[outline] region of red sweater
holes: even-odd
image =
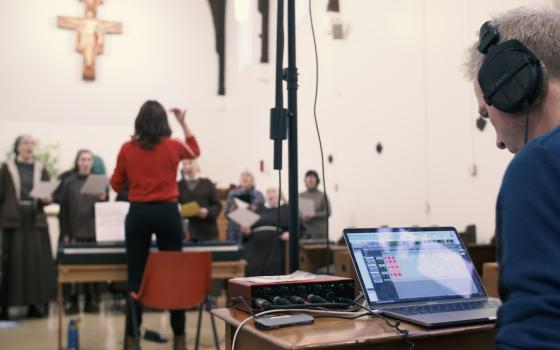
[[[169,138],[164,138],[151,150],[142,148],[137,140],[124,143],[119,153],[116,166],[111,179],[111,187],[118,192],[124,190],[128,187],[128,199],[132,202],[173,202],[178,200],[178,188],[176,180],[179,162],[183,159],[193,159],[199,156],[200,152],[196,139],[192,137],[188,137],[185,144]]]

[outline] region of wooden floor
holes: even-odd
[[[97,314],[82,314],[65,317],[65,324],[71,319],[77,319],[81,321],[79,332],[80,340],[80,350],[96,350],[100,349],[115,350],[123,349],[124,313],[109,307],[105,301],[101,306],[101,312]],[[57,350],[57,307],[53,302],[50,307],[50,313],[48,318],[38,319],[23,319],[16,316],[12,320],[20,323],[19,328],[5,329],[0,329],[0,349]],[[142,350],[172,349],[172,333],[169,323],[169,313],[152,311],[144,313],[143,329],[148,329],[157,331],[171,340],[164,344],[142,340]],[[214,349],[214,344],[210,320],[206,311],[202,323],[200,349]],[[187,343],[189,349],[193,350],[196,333],[197,311],[189,311],[187,315]],[[224,325],[223,321],[216,319],[216,325],[221,344],[221,348],[224,349]]]

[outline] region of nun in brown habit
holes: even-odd
[[[0,316],[8,318],[8,308],[11,306],[28,305],[28,317],[43,317],[47,311],[48,302],[54,299],[56,292],[55,271],[46,216],[43,210],[43,206],[52,202],[50,198],[37,199],[30,196],[31,189],[40,181],[48,181],[49,177],[42,164],[34,160],[34,141],[30,135],[22,135],[17,138],[14,144],[15,159],[4,163],[0,169],[0,226],[2,233],[1,258],[2,276],[0,282],[0,305],[2,309]]]

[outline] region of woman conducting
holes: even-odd
[[[170,109],[182,128],[186,144],[172,139],[165,109],[157,101],[147,101],[142,106],[135,121],[135,131],[131,140],[123,144],[119,153],[115,170],[111,179],[113,189],[118,192],[128,188],[128,196],[130,203],[130,208],[125,221],[125,230],[129,289],[138,293],[150,247],[152,233],[156,234],[158,249],[164,251],[180,251],[182,247],[182,224],[178,208],[178,191],[176,180],[178,165],[182,159],[194,159],[200,154],[197,142],[185,122],[185,112],[177,108]],[[174,334],[174,350],[186,350],[185,323],[185,312],[177,310],[171,312],[171,324]],[[133,335],[130,317],[127,317],[127,348],[136,349],[138,345]],[[139,303],[134,303],[139,326],[141,324],[142,308]]]

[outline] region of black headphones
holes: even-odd
[[[542,91],[544,76],[540,61],[535,54],[518,40],[512,39],[499,44],[500,35],[496,28],[488,21],[481,26],[479,40],[478,51],[486,55],[478,74],[478,81],[486,103],[501,111],[508,113],[517,113],[528,110],[528,107],[536,101]]]

